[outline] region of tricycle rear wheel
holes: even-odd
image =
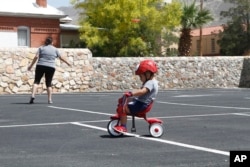
[[[164,132],[163,125],[159,123],[152,123],[154,124],[150,124],[149,127],[149,132],[151,136],[158,138],[162,136]]]

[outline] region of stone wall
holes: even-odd
[[[122,91],[139,88],[141,84],[138,76],[133,75],[134,70],[139,61],[146,58],[94,58],[88,49],[58,49],[74,66],[69,67],[58,59],[56,62],[57,66],[55,75],[53,81],[53,92],[58,92],[62,93],[67,92],[82,92],[115,91]],[[249,87],[250,75],[250,57],[242,57],[236,56],[234,57],[159,57],[153,58],[158,64],[159,70],[157,77],[161,90],[185,88],[224,88]],[[32,71],[27,71],[28,66],[32,60],[37,50],[36,48],[0,48],[0,94],[17,94],[30,93],[34,78],[35,67],[33,67]],[[47,91],[43,79],[39,91],[41,93]]]

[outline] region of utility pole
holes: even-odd
[[[200,51],[199,55],[202,56],[203,56],[202,49],[202,26],[200,26],[200,40],[199,43],[200,41],[199,49],[199,53]],[[203,9],[203,0],[200,0],[200,11],[204,10]]]

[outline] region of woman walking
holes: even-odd
[[[43,46],[39,47],[39,48],[34,58],[31,63],[28,67],[29,72],[30,71],[36,62],[35,77],[32,92],[32,94],[29,103],[32,104],[33,104],[35,99],[35,95],[37,91],[37,89],[43,76],[44,74],[45,76],[45,81],[47,89],[48,101],[49,104],[53,103],[52,100],[52,81],[55,71],[55,59],[58,58],[64,62],[69,66],[71,66],[71,64],[65,59],[61,56],[57,48],[53,46],[53,40],[51,37],[47,37]]]

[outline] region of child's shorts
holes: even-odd
[[[131,114],[136,114],[136,113],[144,111],[148,106],[147,104],[137,100],[134,100],[128,103],[128,107],[130,111]]]

